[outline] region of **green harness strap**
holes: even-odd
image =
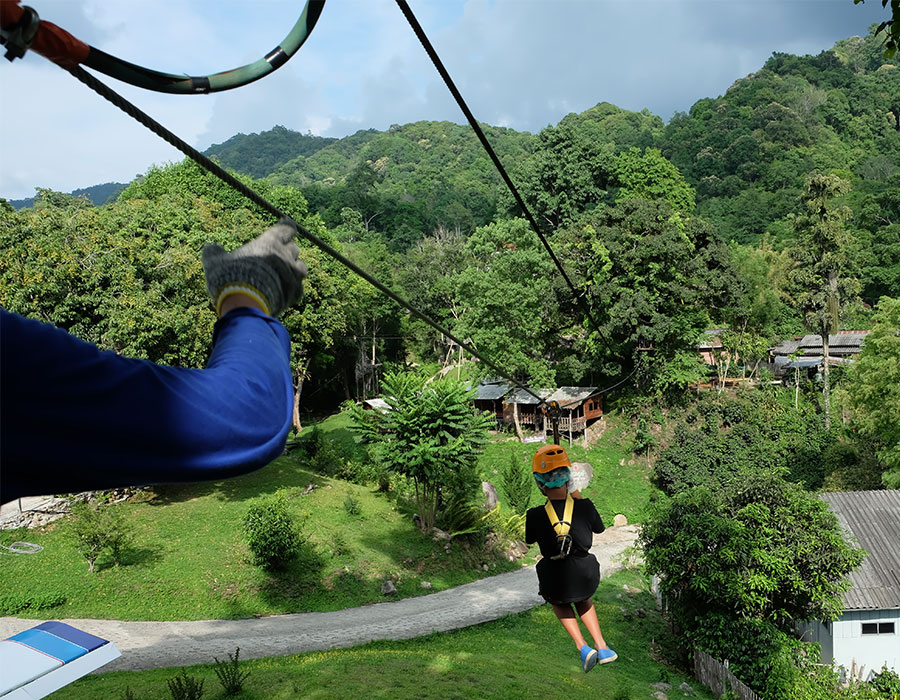
[[[556,533],[558,542],[560,549],[560,553],[550,558],[553,559],[561,559],[566,557],[571,550],[572,540],[570,532],[574,507],[574,500],[570,494],[567,494],[562,519],[558,517],[549,498],[545,505],[545,510],[550,520],[551,525]]]

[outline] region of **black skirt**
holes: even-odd
[[[600,575],[599,565],[593,554],[589,553],[583,556],[570,555],[563,559],[542,558],[536,566],[539,585],[539,594],[550,604],[564,604],[580,602],[591,598],[599,585]]]

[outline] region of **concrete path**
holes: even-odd
[[[123,656],[103,667],[103,671],[174,667],[213,662],[214,657],[224,659],[239,646],[241,658],[261,658],[358,645],[375,640],[398,640],[485,623],[511,613],[518,613],[540,605],[543,601],[537,594],[537,576],[532,566],[432,594],[327,613],[301,613],[250,619],[171,622],[132,622],[85,619],[67,619],[63,621],[83,630],[114,642]],[[624,567],[617,556],[634,544],[638,534],[636,525],[610,529],[594,538],[592,550],[600,563],[602,578]],[[41,621],[4,617],[0,621],[0,640],[31,627]]]

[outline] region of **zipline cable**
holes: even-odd
[[[288,216],[262,196],[230,174],[206,156],[182,140],[172,132],[82,68],[76,65],[66,68],[74,77],[153,132],[199,165],[275,217],[280,218]],[[458,338],[369,274],[296,221],[297,232],[318,248],[364,279],[370,284],[421,320],[450,339],[494,371],[541,402],[541,398],[524,384],[511,377],[498,366],[478,352],[469,344]]]
[[[423,47],[473,129],[476,135],[504,181],[527,220],[547,251],[585,315],[592,324],[608,349],[615,355],[617,354],[605,336],[584,299],[583,295],[578,292],[540,228],[489,142],[487,138],[452,79],[430,41],[409,6],[406,0],[395,0],[403,13]]]
[[[6,56],[9,60],[24,55],[25,50],[30,48],[66,69],[82,64],[117,79],[144,89],[173,94],[204,94],[237,88],[264,77],[283,65],[299,50],[315,27],[324,6],[325,0],[307,0],[296,23],[282,42],[263,57],[250,64],[206,76],[190,76],[165,73],[133,64],[106,53],[81,41],[55,24],[40,20],[32,7],[19,7],[20,0],[0,0],[2,4],[3,42],[11,47]]]

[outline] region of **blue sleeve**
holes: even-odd
[[[163,366],[101,350],[57,328],[0,310],[0,503],[25,495],[64,493],[131,485],[227,478],[259,468],[281,454],[291,423],[293,389],[289,363],[290,343],[286,329],[276,320],[253,309],[236,309],[218,321],[214,333],[214,347],[206,369],[191,369]]]

